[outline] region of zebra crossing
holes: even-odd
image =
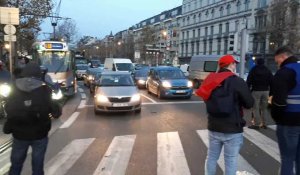
[[[157,139],[156,153],[150,152],[148,154],[157,154],[156,171],[150,174],[165,175],[191,175],[190,169],[180,136],[180,132],[162,132],[157,134]],[[101,160],[95,168],[94,166],[93,175],[125,175],[130,161],[137,138],[143,136],[135,135],[125,135],[121,136],[115,136],[109,144],[108,148],[101,158]],[[80,139],[74,140],[63,148],[62,150],[48,161],[45,166],[45,174],[50,175],[61,175],[70,174],[69,170],[85,153],[89,148],[91,144],[95,143],[96,138],[87,138],[85,139]],[[262,132],[245,128],[244,131],[244,138],[263,151],[267,155],[278,162],[278,166],[280,161],[280,157],[277,143]],[[247,174],[259,175],[263,172],[259,172],[257,167],[253,166],[253,161],[265,161],[263,160],[256,160],[248,161],[243,152],[240,152],[238,163],[238,170]],[[197,137],[205,144],[199,146],[199,149],[207,149],[208,143],[208,130],[196,130]],[[223,155],[223,149],[218,164],[218,165],[223,173],[225,169]],[[275,126],[269,126],[270,132],[275,132]],[[274,170],[280,168],[269,165],[272,167],[266,167]],[[199,162],[199,166],[204,166],[204,162]],[[205,172],[199,172],[199,174],[203,174]]]

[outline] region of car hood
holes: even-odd
[[[171,82],[169,83],[173,86],[187,86],[188,80],[186,79],[170,79],[168,80],[162,80],[162,82],[165,81]]]
[[[108,97],[119,96],[131,96],[138,93],[138,91],[136,87],[134,86],[123,86],[113,87],[110,86],[106,87],[101,87],[97,88],[97,90],[96,94],[100,94],[104,95]]]

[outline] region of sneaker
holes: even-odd
[[[265,125],[260,125],[259,128],[266,129],[267,129],[267,126]]]
[[[259,129],[259,126],[255,125],[251,125],[247,127],[250,129]]]

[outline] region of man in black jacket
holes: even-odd
[[[49,115],[52,112],[51,97],[52,90],[41,80],[42,76],[40,66],[34,63],[30,63],[23,69],[21,74],[23,78],[16,79],[15,86],[14,84],[13,92],[9,98],[6,105],[6,109],[8,116],[7,122],[4,128],[5,134],[12,133],[13,139],[11,158],[11,165],[9,175],[17,175],[21,174],[22,168],[30,145],[32,149],[32,167],[33,175],[43,175],[44,173],[43,167],[45,154],[48,142],[48,133],[51,127],[51,121]]]
[[[296,168],[296,174],[300,174],[300,64],[298,58],[294,56],[290,48],[285,46],[278,49],[275,54],[275,60],[279,67],[279,69],[274,76],[271,89],[272,101],[271,113],[272,117],[277,124],[277,128],[276,133],[277,135],[281,158],[281,166],[280,175],[293,175],[294,164]]]
[[[255,129],[259,127],[257,126],[256,125],[256,118],[259,117],[260,121],[259,128],[263,128],[265,129],[267,128],[265,124],[265,116],[267,112],[268,100],[269,96],[269,92],[273,76],[271,72],[264,64],[264,60],[260,58],[261,59],[256,59],[256,65],[251,69],[247,78],[247,82],[248,86],[252,92],[252,96],[254,97],[255,101],[253,109],[254,114],[252,120],[252,125],[248,128]]]

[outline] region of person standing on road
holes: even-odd
[[[268,104],[269,92],[273,76],[271,72],[264,64],[264,60],[262,59],[256,59],[256,64],[251,70],[247,78],[247,82],[248,86],[252,92],[252,96],[254,97],[255,101],[253,110],[254,114],[252,120],[252,124],[247,128],[253,129],[262,128],[266,129],[267,128],[265,124],[265,117],[267,112]],[[258,117],[260,118],[260,122],[259,126],[256,126],[256,118]]]
[[[32,175],[44,175],[44,157],[46,152],[48,141],[48,133],[51,127],[51,121],[49,114],[53,112],[51,102],[51,89],[41,80],[42,76],[40,66],[34,63],[28,63],[23,69],[21,73],[22,77],[17,79],[13,88],[13,92],[7,101],[6,107],[7,115],[7,121],[4,127],[4,133],[8,134],[11,133],[13,137],[11,156],[11,166],[9,171],[9,175],[20,175],[22,170],[23,164],[26,158],[29,145],[32,149]]]
[[[299,59],[295,57],[291,49],[286,46],[282,47],[277,49],[275,53],[275,62],[277,62],[279,69],[274,76],[271,88],[272,101],[271,110],[271,115],[276,123],[277,127],[276,131],[281,158],[281,164],[280,175],[294,175],[293,169],[295,164],[296,175],[300,175],[300,66]]]
[[[237,62],[232,55],[225,55],[218,60],[219,70],[217,73],[211,73],[204,81],[200,87],[196,92],[196,94],[203,98],[207,105],[206,104],[207,111],[209,111],[208,107],[208,103],[213,97],[216,92],[215,90],[221,86],[227,87],[227,92],[233,94],[230,107],[234,109],[227,114],[218,115],[208,112],[208,124],[209,143],[207,156],[205,166],[205,175],[215,175],[216,173],[217,161],[219,157],[223,146],[224,148],[225,172],[226,175],[235,175],[237,170],[237,160],[240,149],[243,143],[243,128],[246,122],[243,118],[243,113],[242,108],[250,108],[254,105],[254,100],[246,83],[243,79],[235,75],[236,67]],[[220,109],[213,109],[214,112]],[[219,104],[225,106],[226,104]]]

